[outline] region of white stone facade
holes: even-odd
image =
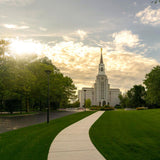
[[[91,101],[91,105],[96,105],[101,106],[109,104],[110,106],[114,106],[118,104],[120,102],[118,97],[120,93],[120,89],[116,89],[110,88],[110,84],[108,83],[108,79],[106,74],[105,73],[105,66],[103,62],[102,51],[101,53],[101,57],[98,72],[98,76],[97,74],[96,79],[94,84],[94,88],[81,88],[83,89],[78,91],[78,96],[80,103],[80,107],[83,107],[85,99],[90,99]]]

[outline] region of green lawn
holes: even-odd
[[[154,109],[156,110],[126,111],[109,111],[105,112],[99,120],[91,127],[90,132],[90,136],[92,141],[100,152],[102,153],[107,160],[160,160],[160,109]]]
[[[6,132],[7,133],[0,134],[0,160],[47,160],[47,157],[50,145],[57,134],[63,129],[73,123],[93,113],[94,112],[82,112],[78,113],[67,116],[55,120],[51,120],[49,124],[44,123],[32,126],[19,129],[14,131]]]

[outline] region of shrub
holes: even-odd
[[[115,108],[118,109],[122,109],[124,107],[122,106],[117,104],[116,106],[115,104]]]
[[[89,108],[92,110],[101,110],[101,107],[99,106],[94,105]]]
[[[114,110],[115,108],[108,105],[102,106],[103,107],[99,106],[93,105],[95,106],[91,106],[90,109],[91,110],[102,110],[106,111],[110,110]]]
[[[115,108],[110,106],[108,107],[104,107],[104,109],[102,110],[109,111],[116,109]]]
[[[136,110],[146,110],[148,108],[146,107],[137,107]]]

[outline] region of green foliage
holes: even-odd
[[[155,66],[157,67],[154,67],[150,73],[146,74],[144,82],[145,85],[147,90],[146,97],[147,103],[152,105],[152,104],[156,106],[160,106],[160,89],[159,91],[160,85],[160,66]]]
[[[148,108],[146,107],[137,107],[136,110],[146,110]]]
[[[101,106],[98,106],[94,105],[90,107],[90,110],[101,110]]]
[[[78,101],[75,102],[67,105],[69,106],[66,107],[71,108],[76,108],[80,107],[80,102]]]
[[[86,109],[87,108],[91,107],[91,100],[90,99],[86,99],[85,104]]]
[[[160,3],[160,0],[153,0],[152,3],[156,3],[154,4]]]
[[[0,40],[0,56],[3,56],[4,58],[5,52],[6,51],[8,44],[9,46],[9,42],[5,40]]]
[[[96,105],[92,106],[91,105],[90,110],[97,110],[110,111],[115,109],[115,108],[108,105],[102,106],[94,106]]]
[[[6,111],[10,112],[10,114],[13,114],[13,111],[18,110],[20,110],[21,106],[21,101],[16,99],[10,99],[5,101]]]
[[[115,108],[108,105],[104,106],[100,109],[102,110],[107,111],[115,110]]]
[[[127,95],[128,94],[122,94],[124,95],[120,94],[119,97],[120,101],[120,105],[124,108],[128,107],[129,105],[128,106],[129,102],[129,99]]]
[[[160,144],[160,122],[159,124],[160,118],[160,109],[151,109],[153,110],[131,111],[124,111],[106,112],[94,123],[89,132],[91,140],[96,147],[103,155],[106,159],[111,160],[160,160],[160,154],[159,150]]]
[[[23,128],[16,130],[0,134],[0,159],[3,160],[46,160],[48,155],[49,149],[50,146],[53,140],[59,132],[68,126],[91,114],[94,112],[79,112],[81,113],[77,113],[57,119],[50,121],[50,123],[49,124],[45,123],[40,124]]]
[[[145,104],[145,97],[146,93],[145,88],[141,85],[134,85],[132,89],[131,87],[131,89],[127,91],[127,93],[123,95],[119,95],[120,103],[120,104],[123,108],[130,107],[134,108],[144,106]]]
[[[25,57],[17,57],[7,56],[4,57],[4,53],[0,55],[0,110],[8,110],[5,105],[5,101],[9,100],[13,100],[21,101],[22,105],[20,110],[26,110],[28,113],[30,109],[34,111],[37,107],[41,110],[45,110],[47,103],[48,81],[48,76],[45,72],[45,70],[51,70],[50,79],[50,105],[51,109],[55,109],[60,106],[64,106],[69,104],[70,100],[75,98],[75,90],[76,88],[71,78],[67,76],[65,76],[54,66],[50,60],[46,57],[39,59],[34,55],[30,56],[25,55]],[[7,42],[2,40],[0,43],[0,47],[1,49],[5,48],[8,44]],[[19,109],[15,107],[11,107],[14,111]]]
[[[116,110],[117,109],[120,109],[125,108],[123,106],[119,105],[115,105]]]

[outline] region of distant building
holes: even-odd
[[[99,67],[98,72],[98,76],[97,74],[96,79],[94,84],[94,88],[81,88],[83,89],[78,91],[78,96],[80,103],[80,107],[83,107],[85,99],[90,99],[91,101],[91,105],[95,105],[102,106],[109,104],[109,105],[114,106],[118,104],[120,102],[118,97],[121,92],[120,93],[120,89],[116,89],[110,88],[110,84],[108,83],[108,79],[106,74],[105,73],[105,66],[103,62],[102,49],[101,50],[101,55]]]

